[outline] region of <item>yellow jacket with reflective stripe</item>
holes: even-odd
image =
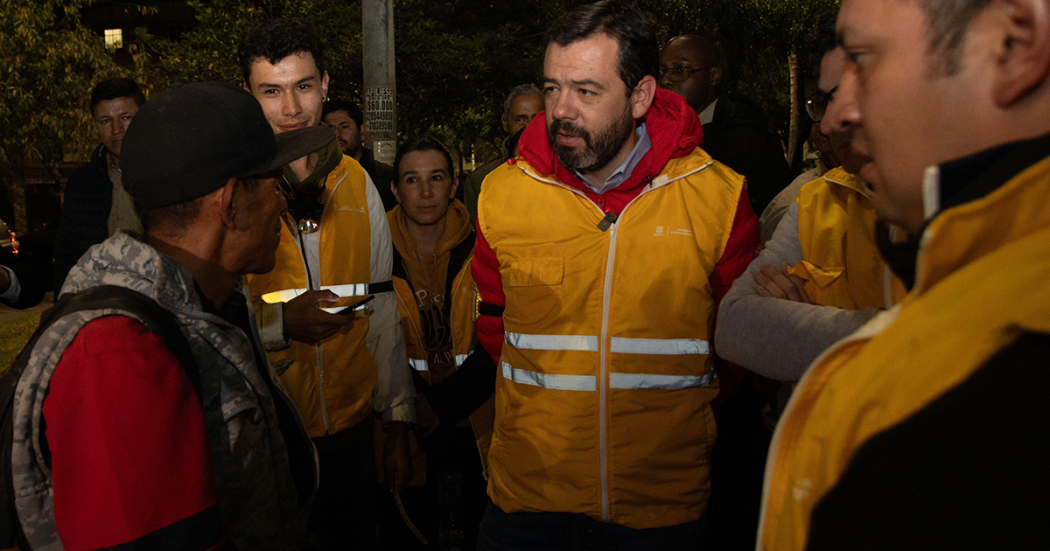
[[[881,257],[875,242],[874,231],[877,217],[868,194],[856,177],[839,167],[802,187],[796,201],[799,207],[798,232],[804,259],[789,270],[806,281],[805,290],[814,304],[853,310],[868,308],[888,308],[902,299],[906,291],[899,279],[892,274]]]
[[[708,281],[727,244],[744,183],[743,178],[698,149],[669,163],[606,231],[598,227],[605,213],[581,193],[536,170],[523,160],[496,168],[480,195],[478,226],[498,259],[506,301],[503,316],[505,337],[496,389],[496,419],[489,459],[489,495],[503,511],[573,512],[639,529],[672,525],[701,519],[710,491],[709,455],[717,433],[709,403],[719,393],[708,344],[715,310]]]
[[[767,468],[760,547],[769,550],[802,550],[806,547],[810,516],[817,503],[839,481],[857,450],[877,434],[904,421],[973,374],[997,352],[1012,343],[1023,331],[1050,332],[1050,214],[1046,199],[1050,194],[1050,157],[1037,163],[983,198],[945,210],[930,222],[922,238],[916,285],[900,304],[818,358],[801,382],[778,427]]]
[[[440,373],[429,366],[419,310],[412,289],[425,289],[426,281],[414,281],[411,286],[407,280],[397,276],[398,268],[394,268],[393,284],[406,341],[406,347],[410,365],[430,384],[437,384],[456,371],[474,350],[478,342],[474,324],[477,293],[470,270],[472,254],[465,258],[450,287],[452,295],[445,300],[451,300],[450,321],[454,359],[454,368]],[[491,398],[469,417],[478,445],[484,472],[487,468],[487,457],[491,439],[494,414],[494,398]],[[401,255],[415,253],[406,249],[404,237],[400,235],[400,226],[395,219],[404,214],[399,205],[387,214],[395,246]],[[466,210],[457,200],[455,208]],[[472,230],[467,238],[473,240],[475,235]],[[416,445],[413,449],[414,454],[421,453]],[[421,459],[416,459],[415,464],[424,464]],[[421,482],[420,478],[414,476],[414,480]]]
[[[371,414],[373,390],[377,380],[377,369],[366,344],[369,321],[367,317],[357,319],[317,346],[293,341],[288,348],[267,353],[270,363],[286,360],[294,361],[281,376],[281,381],[296,407],[311,438],[337,433],[351,427]],[[327,192],[320,230],[320,287],[370,283],[371,233],[367,204],[365,171],[354,160],[344,156],[342,161],[327,177],[325,184]],[[250,276],[249,283],[252,296],[262,296],[266,302],[285,302],[295,293],[286,293],[279,299],[269,293],[309,288],[305,261],[299,239],[283,224],[275,269],[268,274]],[[343,299],[332,307],[344,306],[360,301],[360,297]],[[351,294],[340,290],[341,295]]]

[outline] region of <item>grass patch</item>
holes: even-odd
[[[0,373],[8,368],[28,341],[38,326],[40,314],[36,313],[11,321],[0,324]]]

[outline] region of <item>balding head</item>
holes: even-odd
[[[717,98],[722,77],[721,52],[717,45],[707,38],[695,35],[682,35],[669,40],[661,52],[660,61],[660,77],[659,85],[680,95],[699,113]]]

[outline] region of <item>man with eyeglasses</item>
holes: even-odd
[[[823,24],[811,44],[820,61],[819,92],[808,101],[809,112],[831,143],[833,152],[843,164],[803,186],[761,254],[752,262],[744,276],[737,280],[722,304],[717,323],[716,346],[722,356],[758,374],[778,381],[798,381],[809,364],[824,350],[861,327],[881,311],[897,303],[906,291],[900,281],[891,274],[879,254],[875,238],[876,215],[871,200],[871,185],[856,176],[862,166],[871,159],[850,149],[855,129],[849,124],[833,125],[822,116],[829,105],[838,100],[834,94],[847,63],[844,51],[837,45],[833,18]]]
[[[848,150],[850,140],[843,140],[841,134],[834,133],[830,136],[821,131],[821,120],[829,102],[834,96],[837,86],[830,89],[823,89],[818,86],[818,90],[808,98],[806,105],[807,112],[813,123],[810,130],[810,137],[817,153],[817,162],[815,167],[797,176],[788,187],[783,190],[774,198],[760,215],[760,224],[762,228],[761,241],[765,245],[772,237],[774,232],[780,221],[794,204],[803,186],[821,177],[831,169],[842,165],[840,152]],[[825,53],[833,49],[837,43],[833,32],[820,32],[814,37],[811,46],[810,65],[817,69],[816,74],[819,81],[820,66]],[[834,21],[829,19],[825,24],[828,29],[833,28]]]
[[[777,193],[791,181],[791,172],[779,140],[768,130],[768,121],[757,107],[738,98],[730,97],[722,88],[723,71],[720,49],[709,39],[693,35],[683,35],[671,39],[664,47],[660,55],[659,86],[681,95],[697,113],[703,125],[704,141],[702,147],[715,159],[746,177],[753,211],[760,214]]]

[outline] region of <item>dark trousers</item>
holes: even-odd
[[[408,551],[430,549],[458,549],[464,551],[473,551],[478,537],[478,528],[487,505],[486,487],[476,441],[471,427],[443,429],[420,443],[426,454],[426,485],[403,488],[400,493],[406,513],[416,527],[428,541],[429,545],[423,546],[406,526],[400,515],[392,495],[381,489],[379,493],[379,517],[380,547],[385,550]],[[451,485],[450,475],[458,479]]]
[[[772,434],[763,422],[762,413],[765,402],[749,376],[714,414],[718,430],[718,436],[712,452],[712,465],[711,494],[706,515],[710,529],[704,548],[714,551],[748,551],[754,549],[759,521],[766,458]]]
[[[703,520],[665,527],[645,529],[634,529],[611,523],[604,523],[582,514],[564,513],[506,513],[490,502],[486,510],[480,527],[477,547],[478,551],[683,551],[696,551],[700,549],[706,527]]]
[[[314,439],[320,459],[320,487],[313,507],[308,529],[326,551],[345,550],[373,551],[377,549],[377,534],[376,491],[378,478],[373,443],[374,419],[370,417],[352,427],[337,434]]]

